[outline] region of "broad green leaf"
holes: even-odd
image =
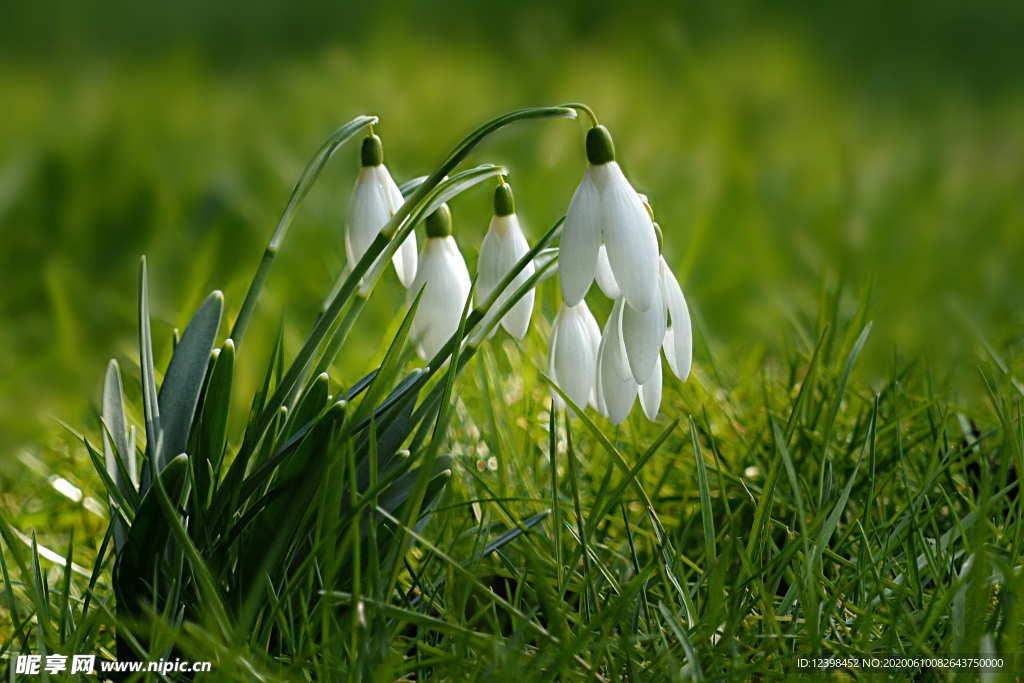
[[[123,388],[117,361],[112,359],[108,365],[104,386],[102,416],[106,429],[103,434],[104,454],[107,471],[120,490],[124,491],[125,486],[130,485],[130,480],[125,482],[122,472],[128,470],[125,461],[129,454],[128,436],[123,401]]]
[[[190,431],[220,322],[223,305],[223,296],[218,290],[207,297],[187,327],[172,357],[159,392],[159,407],[162,439],[153,464],[157,471],[162,471],[165,462],[170,454],[182,453],[187,449]]]

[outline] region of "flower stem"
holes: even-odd
[[[576,102],[572,103],[568,103],[561,106],[563,106],[577,111],[586,114],[591,123],[591,127],[595,127],[599,125],[599,121],[593,110],[588,105],[581,103]]]
[[[378,117],[361,115],[341,126],[330,135],[307,165],[295,186],[273,234],[265,249],[261,260],[247,291],[233,327],[230,336],[237,347],[241,342],[270,269],[290,226],[298,206],[315,183],[326,164],[336,151],[362,129],[377,122]]]
[[[577,111],[568,107],[534,107],[511,112],[486,122],[460,141],[441,165],[421,184],[383,227],[357,264],[353,266],[344,282],[321,315],[265,407],[257,423],[258,432],[262,433],[279,407],[302,377],[311,358],[325,338],[367,270],[383,254],[383,260],[390,257],[423,216],[466,187],[503,171],[500,167],[491,166],[465,172],[446,179],[447,175],[486,137],[507,125],[522,120],[550,118],[575,118]],[[269,246],[277,247],[279,243],[276,233]]]

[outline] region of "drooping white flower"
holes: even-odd
[[[509,185],[503,182],[494,193],[494,214],[480,248],[477,285],[481,300],[486,300],[529,249],[515,210],[513,194]],[[516,339],[523,339],[528,329],[534,304],[534,291],[531,289],[513,305],[500,321],[501,326]],[[510,298],[535,272],[535,265],[531,262],[522,268],[498,297],[490,311],[499,311]]]
[[[414,281],[409,289],[410,297],[414,297],[424,290],[411,326],[410,335],[416,344],[417,353],[424,361],[432,358],[458,329],[471,288],[471,281],[465,261],[451,233],[451,214],[447,205],[443,204],[425,220],[427,237],[419,258],[419,265]]]
[[[404,202],[401,192],[383,162],[382,144],[378,136],[371,134],[363,140],[361,159],[362,164],[355,183],[348,209],[348,227],[345,238],[346,254],[351,269],[362,257],[380,231]],[[417,268],[417,248],[415,232],[411,232],[392,256],[392,261],[397,275],[402,285],[408,287],[415,277]],[[374,263],[369,272],[376,268]]]
[[[608,264],[624,298],[637,311],[647,311],[653,303],[658,285],[658,248],[652,220],[641,199],[625,177],[615,159],[613,142],[606,128],[597,125],[588,131],[586,145],[589,164],[568,208],[560,245],[559,271],[563,298],[567,305],[575,305],[586,295],[596,275],[601,244],[606,246]]]
[[[573,306],[561,305],[553,325],[549,349],[549,373],[552,379],[570,398],[577,406],[584,407],[594,396],[596,366],[600,336],[600,328],[584,300]],[[552,391],[553,403],[556,408],[565,407],[564,402],[556,392]]]

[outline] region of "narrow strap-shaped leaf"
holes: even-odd
[[[102,415],[106,430],[103,435],[104,453],[107,470],[111,477],[122,491],[127,482],[123,480],[121,470],[126,468],[124,462],[129,453],[127,432],[123,401],[123,388],[117,361],[112,359],[108,365],[104,385]],[[118,468],[118,460],[122,462]]]
[[[170,534],[170,526],[165,518],[157,490],[152,486],[144,497],[132,522],[127,541],[116,564],[114,578],[114,586],[120,603],[131,611],[137,608],[151,593],[147,586],[152,579],[154,571],[162,562],[163,548]],[[173,500],[179,500],[188,479],[188,457],[182,454],[172,459],[160,472],[159,476],[164,489]]]
[[[158,396],[161,421],[162,442],[153,463],[156,470],[161,471],[170,454],[185,453],[196,408],[220,322],[224,296],[217,290],[207,297],[187,327],[172,357]]]
[[[819,484],[818,499],[819,505],[824,504],[825,492],[825,475],[826,469],[825,464],[830,461],[829,445],[846,390],[847,385],[856,361],[870,334],[873,325],[870,321],[863,329],[854,344],[845,361],[839,383],[830,408],[824,435],[822,439],[822,465],[819,472]]]
[[[521,522],[516,526],[503,533],[485,546],[480,555],[481,559],[493,553],[522,535],[545,519],[550,514],[551,510],[545,510],[536,514]]]
[[[409,470],[396,479],[378,498],[378,506],[383,509],[393,514],[405,503],[414,492],[418,479],[429,472],[425,481],[433,481],[440,477],[450,476],[453,459],[448,455],[440,455],[434,461],[428,471],[417,468]]]
[[[299,429],[322,413],[328,405],[329,399],[329,376],[324,372],[313,378],[289,415],[285,426],[278,438],[289,438]]]
[[[448,176],[485,137],[510,124],[522,120],[553,118],[576,118],[576,112],[572,107],[557,106],[553,107],[532,107],[510,112],[486,122],[461,140],[437,169],[413,190],[412,194],[381,230],[357,264],[348,272],[342,285],[331,287],[336,293],[318,318],[313,329],[257,421],[257,438],[262,435],[273,416],[302,378],[318,349],[358,286],[364,275],[379,258],[383,262],[391,257],[419,221],[440,204],[487,178],[506,173],[505,169],[488,163]],[[238,339],[233,331],[232,338]]]
[[[344,277],[342,286],[333,288],[338,291],[315,322],[313,329],[309,334],[273,393],[264,406],[260,418],[255,422],[254,439],[258,440],[265,432],[274,416],[292,393],[294,387],[301,383],[309,368],[317,351],[355,292],[360,281],[379,256],[384,260],[389,259],[416,223],[427,214],[423,210],[438,197],[450,198],[454,188],[461,192],[478,183],[506,172],[503,168],[488,163],[460,172],[437,182],[421,194],[426,185],[420,187],[414,196],[407,201],[392,218],[387,227],[381,230],[362,257]],[[399,227],[403,229],[395,236],[384,231]]]
[[[474,560],[478,561],[496,552],[532,529],[551,514],[551,510],[544,510],[518,523],[512,528],[504,532],[487,544],[484,548],[474,555]],[[441,579],[434,583],[429,591],[431,595],[437,594],[445,584],[445,580]],[[424,600],[427,592],[420,592],[409,603],[417,608]]]
[[[139,310],[140,362],[146,432],[146,459],[143,466],[139,490],[145,491],[150,484],[152,473],[152,464],[160,433],[160,415],[153,356],[149,303],[147,263],[144,255],[140,262]]]
[[[112,359],[109,363],[105,378],[102,409],[104,458],[106,470],[116,488],[124,498],[129,498],[129,491],[134,494],[134,485],[131,471],[126,461],[131,455],[124,411],[122,382],[117,361]],[[111,513],[115,547],[119,550],[123,545],[127,535],[127,528],[120,516],[114,509],[113,497],[108,497]]]
[[[233,340],[227,339],[216,354],[202,403],[199,421],[199,446],[197,450],[197,462],[195,467],[200,488],[200,499],[205,501],[211,484],[209,472],[214,480],[219,474],[225,448],[234,370],[235,348]]]
[[[265,249],[264,254],[248,289],[230,335],[236,343],[240,344],[273,261],[285,238],[298,206],[311,189],[326,164],[337,150],[360,131],[379,120],[376,116],[361,115],[356,117],[337,129],[330,135],[307,165],[294,188],[272,236]]]
[[[254,395],[246,427],[240,448],[222,480],[212,482],[214,489],[217,493],[218,502],[215,506],[214,517],[220,517],[227,510],[233,508],[248,467],[250,458],[262,435],[262,431],[257,430],[255,426],[267,400],[273,383],[274,370],[278,359],[283,356],[283,344],[284,324],[279,325],[274,346],[271,352],[260,390]]]
[[[378,402],[391,387],[392,383],[401,369],[402,352],[406,345],[411,330],[411,326],[419,306],[423,293],[423,287],[416,294],[407,311],[399,328],[391,342],[379,367],[379,371],[375,376],[369,388],[354,415],[354,421],[359,422],[370,412],[376,408]]]

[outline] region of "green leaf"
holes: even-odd
[[[131,455],[131,448],[128,437],[123,401],[123,392],[118,363],[112,359],[108,365],[104,386],[102,415],[103,425],[103,446],[106,471],[117,489],[125,499],[135,495],[135,483],[133,479],[136,474],[125,460]],[[113,508],[114,502],[110,500],[111,514],[116,548],[121,549],[127,536],[127,528],[120,516]]]
[[[490,164],[462,171],[431,186],[430,191],[424,192],[420,199],[410,198],[388,224],[393,227],[403,226],[402,233],[391,238],[382,229],[358,263],[343,276],[344,282],[340,287],[335,286],[336,293],[320,316],[273,393],[263,406],[259,419],[254,421],[253,439],[257,440],[265,433],[271,421],[290,396],[296,387],[302,383],[317,351],[328,336],[336,321],[356,291],[363,276],[379,256],[384,260],[389,259],[413,227],[425,214],[423,210],[434,197],[443,196],[450,199],[454,188],[461,192],[478,183],[503,173],[504,169]],[[409,222],[403,222],[407,216]]]
[[[241,343],[271,265],[283,242],[299,205],[315,183],[324,167],[337,150],[362,130],[378,121],[376,116],[361,115],[356,117],[337,129],[330,135],[307,165],[292,191],[290,198],[264,251],[264,255],[250,284],[230,335],[237,344]]]
[[[113,359],[109,362],[104,384],[102,418],[106,428],[103,434],[104,454],[107,471],[122,493],[130,481],[125,481],[122,472],[128,470],[125,461],[129,453],[128,438],[123,401],[123,388],[117,361]]]
[[[140,363],[146,432],[146,460],[143,465],[140,488],[143,492],[148,489],[161,430],[160,421],[160,413],[153,357],[151,324],[150,319],[148,282],[146,258],[142,256],[140,263],[140,275],[139,304]]]
[[[315,419],[323,412],[329,401],[329,378],[327,373],[321,373],[311,381],[305,392],[303,393],[295,407],[290,413],[285,426],[280,434],[287,438],[293,436],[298,429]]]
[[[390,388],[401,369],[402,352],[406,346],[412,323],[417,311],[423,292],[422,288],[415,296],[408,309],[397,332],[390,343],[383,359],[364,397],[355,413],[354,418],[357,422],[365,418],[367,414],[376,408],[378,402]]]
[[[717,557],[717,551],[716,536],[714,524],[714,512],[711,506],[711,502],[707,472],[697,435],[695,423],[691,417],[690,422],[690,432],[697,469],[698,488],[700,501],[706,555],[709,562],[713,563]]]
[[[188,446],[188,440],[200,393],[219,326],[223,305],[223,295],[218,290],[209,295],[194,316],[185,331],[172,357],[158,396],[161,425],[161,442],[152,466],[160,472],[169,454],[184,453]]]
[[[206,501],[212,484],[210,477],[216,480],[221,468],[226,442],[234,371],[235,347],[232,339],[227,339],[216,354],[202,401],[198,420],[199,430],[194,468],[197,474],[198,496],[201,501]]]
[[[378,503],[379,507],[397,516],[396,512],[400,510],[415,490],[417,482],[421,475],[421,468],[415,468],[405,473],[397,479],[379,496]],[[424,496],[424,506],[438,496],[451,475],[452,460],[451,456],[444,455],[436,457],[427,480],[427,492]]]
[[[49,589],[44,579],[39,558],[39,551],[35,532],[32,532],[31,539],[32,576],[33,581],[31,595],[36,610],[38,623],[40,627],[43,640],[47,642],[51,641],[51,623]]]
[[[132,522],[126,543],[115,565],[114,584],[119,603],[133,613],[154,592],[147,586],[163,562],[162,553],[171,532],[171,527],[167,519],[156,489],[152,487],[146,493]],[[188,457],[182,454],[170,460],[159,474],[161,483],[168,496],[177,502],[182,497],[188,478]]]

